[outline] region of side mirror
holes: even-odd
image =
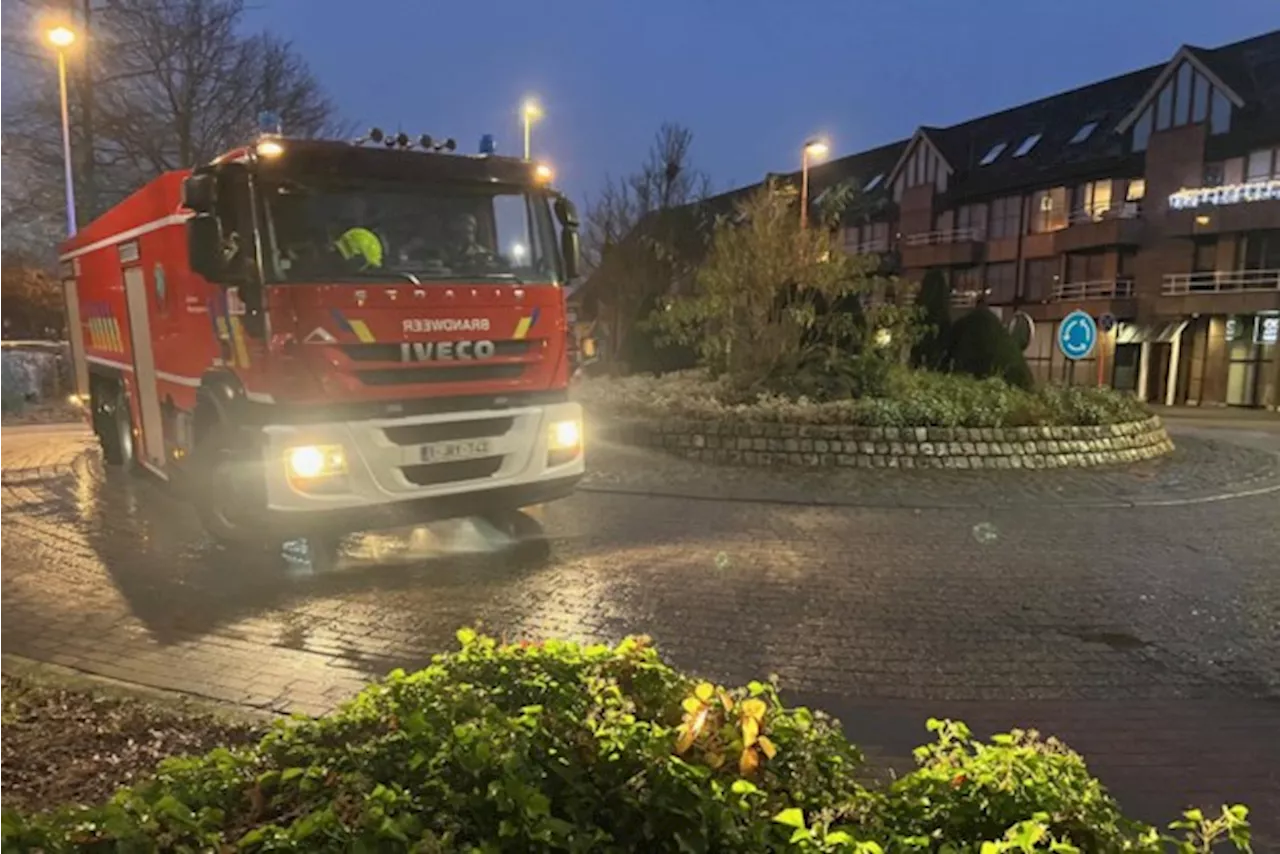
[[[182,202],[185,207],[199,214],[209,214],[214,212],[217,201],[217,181],[215,175],[208,173],[194,174],[184,180],[182,190]]]
[[[186,223],[187,244],[190,268],[212,283],[220,281],[224,272],[221,226],[217,218],[211,214],[201,213],[188,219]]]
[[[564,262],[566,280],[570,281],[578,277],[581,265],[580,242],[579,234],[575,225],[573,226],[566,225],[561,232],[561,252]]]
[[[580,222],[576,208],[570,200],[563,196],[559,196],[555,199],[554,206],[554,210],[557,218],[561,225],[567,228],[576,230],[579,226]]]

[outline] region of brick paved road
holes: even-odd
[[[1205,502],[1263,464],[1270,445],[1224,450],[1184,441],[1184,456],[1144,474],[1073,475],[978,507],[970,483],[918,481],[918,507],[879,506],[875,484],[842,484],[846,507],[586,492],[542,512],[552,538],[548,556],[516,559],[495,534],[462,522],[404,535],[353,537],[337,570],[318,576],[301,560],[232,561],[205,541],[189,511],[173,505],[158,485],[137,477],[103,477],[89,439],[77,430],[4,431],[3,650],[105,676],[268,708],[320,712],[391,666],[415,666],[449,645],[457,626],[476,621],[507,637],[560,636],[612,639],[631,632],[651,633],[675,663],[727,681],[775,672],[793,695],[837,712],[854,738],[893,762],[920,740],[928,714],[953,714],[985,729],[1025,724],[1060,734],[1078,748],[1131,808],[1149,818],[1168,818],[1184,800],[1251,802],[1263,832],[1280,838],[1280,498],[1253,479],[1250,497]],[[778,484],[735,477],[733,494],[740,499]],[[1137,507],[1167,491],[1192,504]],[[660,469],[658,459],[626,459],[624,465]],[[629,482],[619,467],[610,489]]]

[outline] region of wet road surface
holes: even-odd
[[[102,470],[90,436],[78,429],[41,428],[3,431],[3,651],[122,680],[277,710],[322,712],[389,668],[422,666],[432,653],[451,648],[457,627],[473,623],[508,639],[544,637],[615,640],[628,633],[649,633],[674,663],[726,682],[775,673],[793,698],[824,707],[841,717],[851,737],[884,762],[901,765],[930,715],[959,716],[984,731],[1020,725],[1058,734],[1079,750],[1130,809],[1151,820],[1169,820],[1183,803],[1248,802],[1265,836],[1280,839],[1280,495],[1252,481],[1237,499],[1223,482],[1173,506],[1104,506],[1086,472],[1056,482],[1052,493],[984,507],[948,499],[944,483],[933,506],[814,505],[753,500],[750,477],[735,476],[735,501],[636,493],[600,485],[538,512],[550,539],[514,549],[494,530],[468,521],[348,539],[335,569],[317,573],[298,544],[286,556],[228,554],[207,542],[192,513],[151,480]],[[1267,422],[1244,431],[1254,450],[1231,463],[1244,471],[1280,447],[1280,433]],[[1152,477],[1184,482],[1208,476],[1213,467],[1191,453]],[[1186,435],[1208,435],[1217,425],[1193,424]],[[1071,502],[1074,489],[1091,500]]]

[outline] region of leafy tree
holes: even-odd
[[[0,258],[0,286],[3,294],[3,326],[5,339],[42,339],[60,333],[64,325],[62,294],[57,281],[46,273],[33,258],[7,250]]]
[[[919,302],[923,311],[921,336],[912,353],[912,364],[920,369],[945,370],[952,325],[950,299],[950,288],[940,270],[930,269],[926,274],[922,283]]]
[[[696,272],[694,293],[676,298],[653,321],[670,340],[697,347],[705,364],[715,372],[728,374],[741,389],[807,395],[824,399],[876,393],[890,367],[912,343],[915,308],[897,306],[886,298],[894,282],[874,274],[875,259],[847,255],[838,249],[834,232],[826,227],[800,228],[794,189],[770,182],[741,201],[735,214],[717,221],[707,256]]]
[[[644,163],[635,171],[621,178],[607,177],[599,195],[588,201],[584,218],[583,256],[590,275],[591,303],[605,308],[612,358],[647,361],[651,355],[660,362],[669,356],[658,356],[659,346],[642,323],[654,304],[691,276],[688,259],[699,254],[707,230],[695,205],[709,194],[710,182],[706,174],[691,165],[692,131],[678,124],[666,123],[657,130]],[[633,365],[642,369],[656,369],[656,363]]]
[[[1034,384],[1032,375],[1020,348],[998,317],[985,307],[977,307],[958,320],[952,327],[949,360],[952,370],[980,377],[998,377],[1019,388],[1030,389]]]

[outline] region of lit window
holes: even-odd
[[[1024,156],[1032,150],[1042,137],[1042,134],[1038,133],[1026,137],[1013,154],[1013,158]]]
[[[1129,181],[1126,194],[1126,201],[1132,202],[1141,201],[1145,195],[1145,179],[1139,178]]]
[[[1072,138],[1070,139],[1069,144],[1078,144],[1088,139],[1099,124],[1097,121],[1090,121],[1081,126]]]
[[[881,183],[884,177],[884,173],[880,173],[873,177],[864,185],[863,190],[864,192],[868,192],[877,188]]]
[[[1007,146],[1005,142],[1000,142],[991,147],[980,161],[980,165],[988,165],[997,159]]]

